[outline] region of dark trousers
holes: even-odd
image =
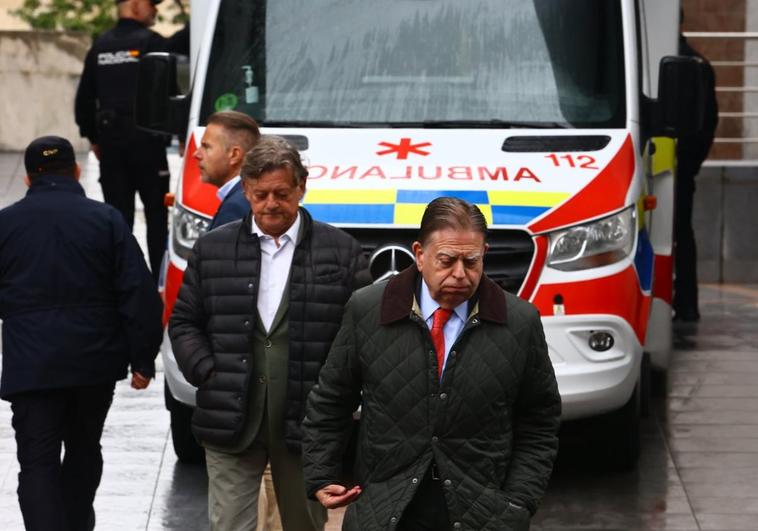
[[[27,531],[82,531],[94,528],[93,500],[100,482],[103,464],[100,441],[106,416],[112,401],[114,382],[104,385],[26,392],[11,396],[12,420],[17,446],[17,456],[20,466],[18,493],[20,506]],[[66,449],[61,462],[61,445]]]
[[[403,513],[396,531],[447,531],[452,530],[441,481],[432,479],[432,468],[431,466],[418,488],[413,498]]]
[[[692,319],[699,317],[698,304],[697,267],[697,258],[695,238],[692,226],[693,203],[695,188],[694,175],[682,175],[677,176],[675,194],[674,243],[675,241],[674,260],[675,273],[673,307],[678,316]]]
[[[169,175],[165,147],[160,140],[149,142],[137,142],[120,145],[101,144],[100,167],[100,180],[105,202],[113,206],[121,212],[130,228],[133,228],[135,208],[135,193],[138,193],[144,207],[147,229],[147,242],[150,268],[156,283],[159,276],[161,263],[167,242],[168,230],[168,217],[167,208],[164,203],[164,197],[169,189]]]

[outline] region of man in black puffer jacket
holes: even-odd
[[[344,321],[308,402],[304,424],[303,458],[307,492],[329,508],[349,504],[343,526],[344,530],[525,531],[546,487],[557,452],[561,403],[539,316],[533,305],[505,292],[483,274],[486,222],[478,208],[459,199],[444,197],[431,202],[422,219],[419,239],[413,246],[417,263],[387,282],[357,291],[346,307]],[[350,488],[341,483],[343,457],[351,432],[353,411],[361,404],[361,418],[356,462],[358,485]]]
[[[205,448],[209,480],[209,516],[213,530],[256,529],[257,500],[262,472],[269,460],[284,530],[323,530],[326,514],[322,507],[306,499],[300,455],[301,427],[306,398],[316,380],[340,324],[344,306],[353,290],[369,282],[365,260],[358,242],[341,230],[313,220],[305,209],[298,206],[304,194],[307,173],[295,148],[279,137],[266,136],[247,153],[241,172],[243,188],[252,208],[252,215],[209,232],[199,239],[192,252],[169,327],[174,352],[185,378],[199,389],[192,422],[194,434]]]

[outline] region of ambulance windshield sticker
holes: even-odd
[[[218,111],[233,110],[237,108],[238,99],[236,95],[232,93],[225,93],[218,97],[215,102],[215,110]]]

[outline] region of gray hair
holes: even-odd
[[[451,197],[438,197],[428,204],[424,212],[421,222],[418,239],[421,244],[425,245],[430,235],[434,232],[445,229],[468,230],[481,233],[486,241],[487,233],[487,223],[485,217],[477,206],[459,198]]]
[[[243,178],[255,180],[261,177],[263,173],[279,169],[288,168],[292,170],[296,186],[300,185],[307,177],[308,171],[303,165],[299,152],[295,147],[282,137],[271,135],[264,135],[251,150],[246,153],[240,172]]]

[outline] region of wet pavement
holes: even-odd
[[[558,466],[531,529],[537,531],[600,530],[659,530],[758,531],[758,318],[758,285],[705,285],[701,287],[701,323],[676,326],[675,349],[666,389],[654,399],[650,416],[643,421],[643,448],[639,464],[633,471],[613,472],[598,465],[597,454],[580,440],[563,439]],[[168,415],[163,406],[163,376],[160,366],[157,378],[146,391],[138,392],[119,382],[102,441],[105,462],[103,478],[95,503],[99,530],[207,530],[206,478],[202,467],[178,464],[171,447]],[[17,468],[8,402],[0,402],[0,531],[23,530],[15,492]],[[0,208],[18,199],[24,193],[21,155],[0,153]],[[87,159],[82,181],[89,197],[101,198],[94,161]],[[136,222],[138,239],[144,244],[144,222]],[[329,530],[339,529],[339,515],[333,515]],[[177,161],[173,158],[171,166],[175,173]]]

